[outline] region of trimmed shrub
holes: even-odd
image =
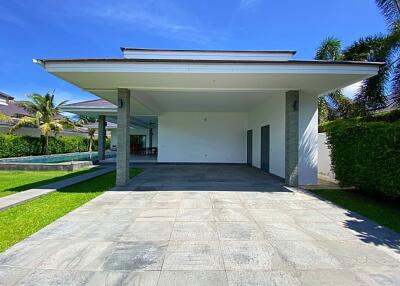
[[[324,125],[324,131],[326,131],[328,136],[328,144],[331,150],[331,155],[332,167],[337,179],[342,186],[353,186],[362,191],[384,196],[390,198],[400,198],[400,122],[391,123],[383,122],[370,122],[350,120],[343,120]]]
[[[43,138],[26,136],[22,136],[10,134],[0,134],[0,158],[15,157],[25,156],[40,155],[42,154]],[[55,137],[49,137],[49,153],[52,154],[64,153],[77,152],[83,152],[88,151],[88,139],[82,136],[70,136],[66,137],[62,136]]]

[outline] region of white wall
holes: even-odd
[[[269,96],[264,103],[248,114],[248,129],[253,131],[253,157],[252,155],[253,166],[260,168],[261,166],[261,126],[270,125],[270,172],[278,176],[283,177],[285,176],[285,95],[282,91],[282,94]]]
[[[335,175],[331,168],[331,163],[330,150],[328,147],[327,142],[327,138],[326,133],[319,133],[318,136],[318,177],[325,180],[329,181],[336,182],[335,177]]]
[[[299,166],[298,164],[299,176],[298,181],[300,185],[313,185],[317,184],[318,168],[318,95],[300,92],[299,113]]]
[[[176,162],[241,163],[246,163],[246,142],[247,118],[247,113],[235,112],[170,112],[159,115],[158,144],[159,142],[158,162]]]

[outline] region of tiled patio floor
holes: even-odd
[[[270,188],[268,192],[254,191],[150,191],[108,192],[62,218],[0,255],[0,285],[186,285],[369,285],[400,285],[400,253],[398,249],[400,235],[380,227],[374,223],[300,191],[275,192]]]

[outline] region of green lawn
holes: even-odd
[[[400,208],[398,203],[386,201],[378,198],[374,198],[352,190],[326,190],[310,190],[319,196],[328,200],[344,208],[351,210],[370,219],[395,231],[400,232]]]
[[[12,170],[8,171],[0,170],[0,197],[6,196],[33,188],[65,179],[78,175],[93,171],[97,168],[87,169],[89,168],[85,168],[72,171],[34,171]]]
[[[0,253],[16,243],[24,239],[54,221],[106,191],[115,185],[115,171],[93,179],[64,188],[44,196],[0,212]],[[130,176],[132,177],[140,173],[140,169],[130,169]]]

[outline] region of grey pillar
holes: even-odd
[[[117,148],[116,181],[116,186],[124,186],[128,183],[129,178],[130,140],[129,128],[130,108],[130,90],[126,89],[118,89],[118,100],[117,129],[118,137]]]
[[[298,156],[299,152],[299,91],[287,91],[286,94],[286,101],[285,114],[286,118],[285,123],[285,184],[289,186],[298,186],[298,164],[299,160]]]
[[[106,133],[106,124],[105,117],[104,115],[100,115],[98,118],[98,159],[100,160],[104,160],[105,158],[105,153]]]

